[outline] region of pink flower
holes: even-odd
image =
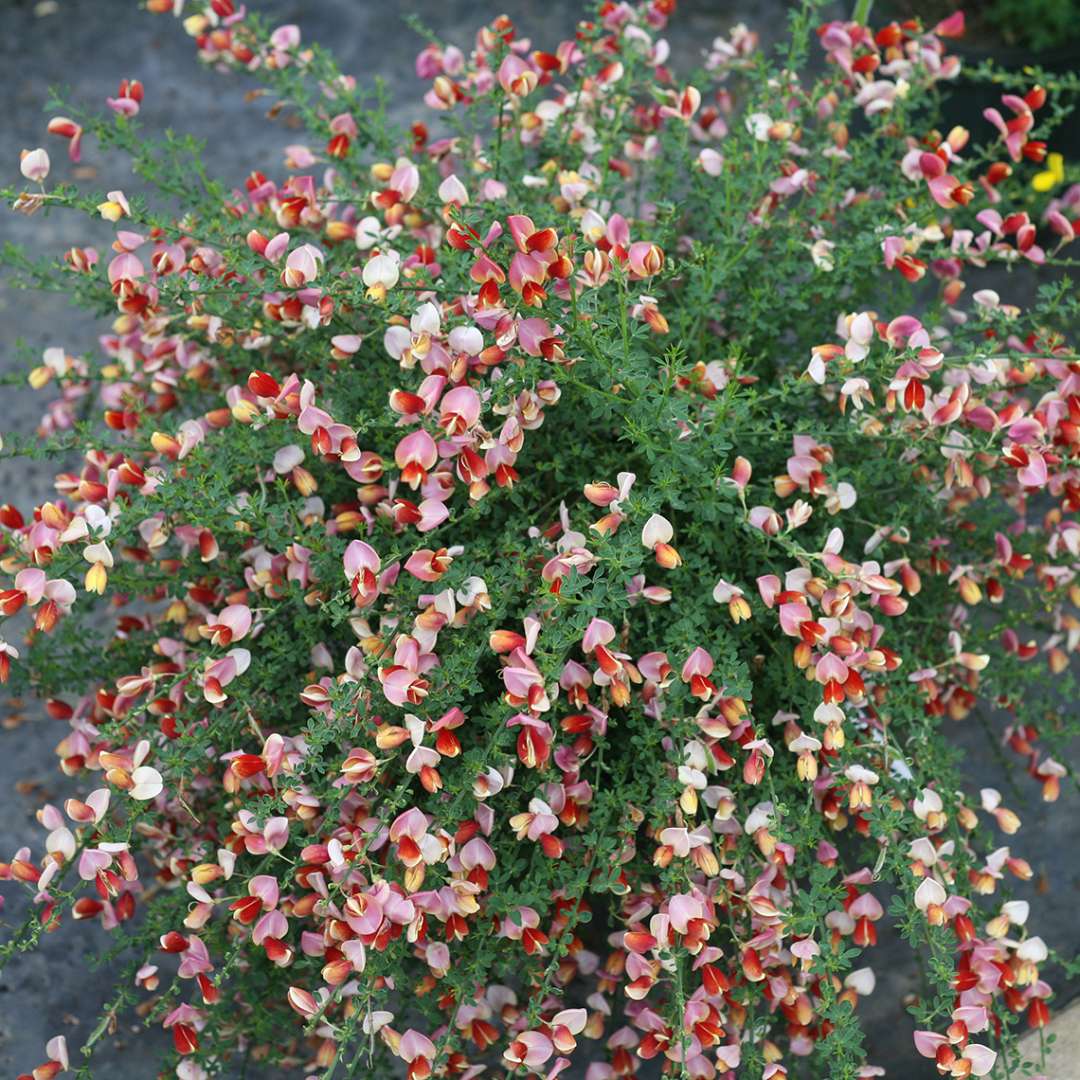
[[[43,182],[50,172],[50,161],[47,152],[40,147],[30,151],[22,150],[20,157],[20,171],[26,179],[39,183]]]
[[[554,1045],[549,1037],[537,1031],[526,1031],[517,1036],[503,1053],[503,1059],[511,1068],[521,1065],[530,1070],[536,1070],[546,1063],[554,1054]]]
[[[401,480],[415,490],[427,477],[428,471],[432,469],[438,459],[438,450],[434,439],[422,428],[403,438],[398,444],[395,453],[395,461],[401,471]]]
[[[81,159],[81,140],[83,132],[82,127],[69,118],[60,116],[53,118],[49,121],[47,131],[52,134],[68,139],[68,151],[69,159],[74,163],[78,163]]]
[[[966,1062],[965,1073],[954,1072],[954,1075],[962,1075],[966,1073],[977,1077],[989,1074],[993,1069],[997,1055],[995,1051],[979,1044],[969,1043],[961,1049],[951,1046],[946,1036],[926,1031],[916,1031],[914,1035],[915,1048],[924,1057],[936,1059],[939,1066],[951,1067],[954,1062]]]
[[[524,97],[531,93],[538,83],[538,76],[535,70],[525,61],[518,56],[511,53],[504,58],[498,70],[498,83],[506,93],[514,97]]]
[[[376,551],[364,541],[354,540],[347,546],[343,561],[345,575],[349,582],[354,601],[361,607],[369,606],[377,597],[379,593],[378,575],[381,567],[381,561]]]
[[[126,117],[132,117],[138,114],[144,94],[142,84],[137,80],[122,79],[116,98],[107,98],[106,103],[113,112]]]

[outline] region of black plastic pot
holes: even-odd
[[[968,73],[989,61],[1000,71],[1018,71],[1031,66],[1041,67],[1050,75],[1072,73],[1080,66],[1080,39],[1048,51],[1033,54],[1031,50],[979,42],[953,42],[949,51],[960,56],[964,69],[946,94],[945,113],[948,123],[965,126],[975,135],[984,133],[987,123],[983,117],[983,110],[988,107],[1000,107],[1000,97],[1004,90],[990,81],[972,78]],[[1050,149],[1063,154],[1067,162],[1080,160],[1080,119],[1074,115],[1056,129],[1048,139]],[[1005,117],[1012,115],[1006,110],[1002,110]]]
[[[1019,71],[1032,66],[1043,68],[1048,76],[1070,74],[1080,69],[1080,23],[1073,27],[1070,37],[1047,49],[1035,50],[1008,42],[986,23],[979,0],[874,0],[871,11],[871,22],[874,27],[893,20],[919,19],[924,26],[931,27],[958,9],[965,10],[967,29],[963,39],[947,41],[948,52],[960,57],[963,67],[961,74],[945,91],[945,126],[959,125],[968,128],[977,139],[991,132],[982,114],[986,107],[999,107],[1003,90],[990,81],[973,78],[968,74],[988,61],[1001,71]],[[1048,139],[1051,150],[1062,153],[1068,162],[1080,160],[1080,117],[1074,116],[1058,127]],[[1012,115],[1006,109],[1002,115]]]

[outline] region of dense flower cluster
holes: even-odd
[[[1000,75],[984,132],[939,131],[962,16],[937,25],[793,22],[791,48],[774,64],[742,25],[712,44],[691,79],[674,75],[663,33],[674,2],[604,3],[550,52],[533,48],[504,16],[481,28],[470,50],[430,43],[415,61],[433,119],[395,132],[376,101],[293,25],[268,30],[229,0],[147,0],[151,11],[180,14],[204,62],[260,77],[308,132],[275,176],[256,170],[234,191],[211,179],[183,145],[144,139],[135,119],[156,91],[124,78],[100,115],[69,106],[47,124],[76,162],[92,138],[181,206],[177,216],[118,190],[94,197],[49,184],[48,150],[25,152],[16,211],[68,207],[115,223],[112,251],[72,248],[56,263],[14,259],[28,284],[57,282],[87,307],[116,312],[93,357],[48,347],[29,381],[54,392],[40,426],[46,449],[77,457],[41,506],[0,506],[1,678],[36,690],[69,729],[56,753],[85,796],[41,808],[42,847],[12,853],[0,876],[28,890],[34,913],[5,956],[74,920],[95,920],[118,937],[114,1010],[131,1006],[171,1032],[180,1080],[225,1074],[238,1051],[303,1075],[554,1076],[580,1061],[589,1080],[636,1076],[652,1058],[672,1077],[797,1076],[871,1077],[855,1009],[875,987],[873,948],[885,912],[931,960],[913,1048],[947,1077],[983,1076],[1015,1054],[1016,1024],[1046,1025],[1048,947],[1028,927],[1030,866],[1008,846],[1020,823],[997,790],[970,791],[939,726],[993,703],[1010,718],[1002,737],[1051,801],[1065,776],[1070,657],[1080,646],[1080,360],[1065,336],[1078,314],[1067,276],[1051,276],[1028,313],[999,296],[1007,267],[1060,267],[1080,225],[1080,191],[1047,145],[1075,87]],[[34,1079],[81,1068],[57,1035]]]

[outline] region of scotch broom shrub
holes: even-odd
[[[178,14],[206,64],[252,75],[273,107],[303,127],[280,167],[261,163],[238,188],[208,176],[195,143],[140,128],[141,84],[125,80],[101,113],[52,102],[50,151],[127,156],[156,199],[49,184],[49,151],[26,151],[8,202],[22,214],[76,212],[115,224],[112,249],[5,256],[15,284],[58,290],[111,321],[91,353],[48,348],[28,378],[51,396],[36,441],[9,441],[5,454],[57,455],[62,467],[49,502],[0,507],[0,675],[68,725],[56,753],[83,795],[39,810],[43,839],[0,866],[9,889],[27,892],[32,918],[3,945],[4,958],[91,921],[109,930],[107,1019],[77,1053],[58,1032],[32,1077],[89,1076],[99,1035],[127,1009],[172,1033],[165,1071],[187,1080],[230,1074],[239,1059],[314,1077],[532,1076],[750,1078],[881,1076],[864,1053],[859,1004],[873,991],[877,926],[892,921],[927,968],[913,1053],[944,1077],[1002,1075],[1018,1065],[1017,1030],[1046,1024],[1051,987],[1016,816],[996,789],[974,790],[942,729],[982,708],[1047,800],[1074,779],[1063,749],[1077,729],[1070,658],[1080,644],[1080,361],[1070,340],[1079,308],[1069,277],[1080,197],[1052,143],[1080,82],[985,70],[986,122],[971,134],[946,122],[961,15],[935,26],[820,22],[813,2],[792,13],[790,43],[766,56],[744,26],[711,43],[692,76],[673,75],[663,34],[674,0],[600,4],[562,40],[535,50],[504,16],[481,28],[469,50],[430,41],[415,62],[430,115],[403,132],[388,122],[386,96],[344,74],[294,26],[269,27],[228,0],[147,0],[152,12]]]

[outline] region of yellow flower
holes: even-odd
[[[107,571],[105,566],[101,562],[96,562],[87,573],[85,579],[84,586],[87,592],[92,592],[100,595],[104,593],[107,583]]]
[[[1046,160],[1047,169],[1035,175],[1032,180],[1031,185],[1036,192],[1048,192],[1065,179],[1063,156],[1059,153],[1048,153]]]
[[[28,378],[29,385],[35,390],[40,389],[47,384],[54,374],[53,369],[44,364],[32,370]]]

